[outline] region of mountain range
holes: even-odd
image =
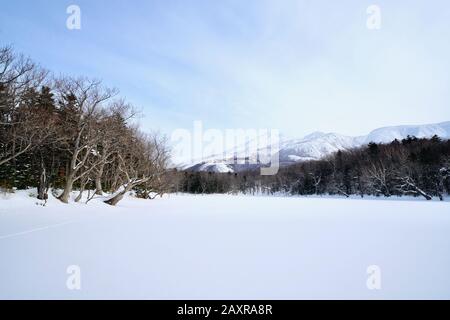
[[[389,143],[396,139],[401,140],[409,136],[414,136],[418,138],[429,138],[436,135],[444,139],[450,139],[450,121],[435,124],[394,126],[379,128],[372,131],[367,135],[353,137],[334,133],[314,132],[302,138],[297,139],[287,138],[281,138],[279,145],[279,157],[280,165],[283,166],[299,162],[311,160],[318,160],[339,150],[347,150],[367,144],[371,142],[380,143]],[[257,154],[250,154],[245,159],[241,159],[240,163],[236,163],[237,158],[231,159],[224,159],[218,156],[211,156],[202,161],[184,167],[184,169],[192,171],[223,172],[237,172],[259,167],[257,160]],[[267,146],[258,150],[259,153],[271,146]],[[235,149],[242,149],[242,146]]]

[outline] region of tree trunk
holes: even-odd
[[[408,177],[405,178],[404,181],[409,188],[413,190],[413,192],[422,196],[427,200],[432,200],[432,196],[431,196],[417,186],[413,180],[412,180]]]
[[[127,191],[125,190],[122,191],[110,199],[109,199],[105,201],[104,202],[110,205],[115,206],[118,202],[122,200]]]
[[[40,200],[46,200],[48,199],[47,190],[47,179],[45,166],[43,160],[41,160],[41,170],[38,188],[38,194],[37,198]]]
[[[102,165],[99,170],[97,174],[95,179],[96,195],[103,195],[103,191],[102,187],[101,178],[103,174],[103,171],[104,165]]]
[[[425,192],[423,191],[419,188],[417,188],[417,192],[421,195],[427,200],[432,200],[432,197]]]
[[[417,186],[416,185],[415,183],[409,181],[409,184],[413,189],[415,191],[422,196],[427,200],[432,200],[432,197],[424,191]]]
[[[67,177],[64,190],[62,194],[57,198],[64,203],[68,203],[69,201],[70,194],[72,190],[73,186],[73,177]]]
[[[81,200],[82,196],[82,195],[84,191],[83,189],[80,189],[79,193],[75,199],[75,200],[73,201],[78,202]]]
[[[110,205],[115,206],[118,202],[122,200],[125,194],[130,191],[135,186],[131,184],[127,186],[126,186],[124,190],[120,192],[111,198],[105,201],[104,202]]]
[[[77,202],[79,202],[82,198],[82,196],[85,190],[86,186],[87,182],[88,184],[88,179],[83,179],[83,180],[80,185],[80,189],[79,193],[74,201]]]
[[[104,201],[106,203],[110,205],[115,206],[118,202],[122,200],[126,192],[125,190],[116,195],[112,198],[108,200]]]
[[[111,190],[110,190],[113,194],[117,192],[117,191],[120,187],[119,182],[118,184],[119,179],[119,175],[117,173],[114,177],[113,181],[111,185]]]
[[[103,193],[101,181],[101,176],[97,176],[95,180],[96,191],[96,195],[103,195]]]

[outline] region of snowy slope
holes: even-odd
[[[23,191],[0,200],[0,299],[293,299],[450,299],[450,202],[443,202],[309,198],[255,197],[219,195],[205,196],[171,195],[163,199],[143,200],[127,197],[115,208],[94,200],[87,205],[73,203],[66,205],[51,197],[47,207],[35,206],[36,200]],[[70,290],[65,286],[68,279],[67,268],[72,265],[79,266],[81,273],[81,290]],[[375,264],[381,269],[381,290],[369,290],[366,285],[368,277],[367,268]]]
[[[339,150],[346,150],[364,145],[370,142],[384,143],[388,143],[396,139],[400,140],[406,138],[408,135],[420,138],[425,137],[430,137],[437,135],[442,138],[446,139],[450,139],[450,121],[436,124],[395,126],[380,128],[372,131],[366,136],[351,137],[335,133],[331,133],[315,132],[300,139],[289,139],[283,138],[280,143],[279,153],[280,165],[286,165],[297,162],[311,160],[317,160],[322,158]],[[228,172],[239,171],[257,167],[259,165],[235,165],[233,159],[222,159],[211,156],[206,161],[186,166],[184,169],[195,171]],[[254,160],[258,157],[254,155],[249,155],[249,159]],[[271,146],[259,150],[259,152],[263,152]],[[250,163],[257,163],[255,161]]]
[[[282,164],[290,161],[302,161],[314,159],[319,159],[327,155],[335,152],[339,150],[344,150],[349,149],[355,146],[354,138],[334,133],[315,133],[298,140],[291,140],[285,141],[281,144],[280,153],[280,160]]]
[[[388,143],[396,139],[400,140],[408,136],[414,136],[420,138],[432,137],[433,135],[437,135],[442,138],[446,139],[450,139],[450,121],[437,124],[422,125],[412,126],[414,125],[397,126],[380,128],[372,131],[366,136],[361,138],[360,142],[363,144],[366,144],[370,142]]]
[[[189,170],[203,172],[215,172],[219,173],[234,172],[233,167],[229,164],[222,162],[203,162],[193,166],[189,166]]]

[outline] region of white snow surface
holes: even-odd
[[[114,208],[96,198],[88,204],[62,204],[51,196],[46,207],[36,205],[37,200],[29,196],[29,191],[19,191],[14,194],[0,196],[0,299],[295,299],[450,299],[450,202],[405,199],[401,201],[387,200],[213,195],[207,196],[171,195],[153,200],[141,200],[128,196]],[[367,267],[375,264],[381,268],[381,290],[369,290],[366,285]],[[67,290],[67,266],[76,265],[81,268],[81,290]]]

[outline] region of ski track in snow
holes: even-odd
[[[49,229],[63,226],[69,224],[73,223],[75,221],[70,220],[62,223],[59,223],[36,228],[29,230],[24,231],[6,235],[0,235],[0,240],[16,237],[40,231],[48,230]]]

